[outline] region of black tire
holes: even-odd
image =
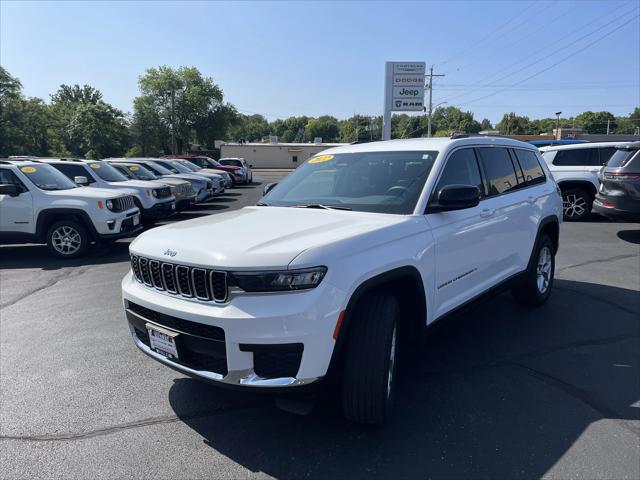
[[[372,425],[383,425],[388,419],[392,410],[399,342],[399,305],[395,297],[387,294],[375,294],[363,299],[354,314],[353,320],[348,334],[342,392],[343,411],[346,418],[355,422]],[[391,362],[392,338],[394,341],[394,358]]]
[[[56,222],[49,227],[46,236],[47,247],[52,254],[58,257],[67,259],[80,257],[86,253],[91,243],[91,238],[87,230],[81,223],[71,220],[65,220]]]
[[[512,293],[514,297],[520,304],[528,306],[539,306],[545,303],[551,293],[554,281],[555,263],[555,250],[554,245],[550,238],[546,235],[542,235],[535,246],[529,264],[524,280],[512,289]],[[546,249],[549,254],[549,265],[546,277],[547,277],[546,287],[543,290],[539,284],[544,284],[544,280],[539,279],[539,273],[545,278],[544,271],[547,268],[541,268],[542,251]]]
[[[579,188],[571,188],[562,192],[563,208],[563,219],[566,221],[579,221],[583,220],[590,215],[592,209],[593,199],[591,195],[586,190]]]

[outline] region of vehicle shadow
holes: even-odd
[[[10,245],[0,246],[0,269],[22,269],[37,268],[45,271],[56,270],[64,268],[106,264],[128,261],[129,257],[128,249],[131,239],[121,239],[116,242],[112,242],[93,245],[90,251],[85,256],[75,259],[60,259],[52,255],[45,245],[36,244],[20,245]]]
[[[631,243],[636,244],[640,244],[640,228],[635,230],[621,230],[617,232],[617,236],[622,240]]]
[[[324,395],[312,413],[300,417],[277,410],[266,396],[255,396],[252,402],[245,394],[230,392],[192,379],[178,378],[169,392],[170,405],[181,420],[204,438],[204,443],[251,471],[283,479],[305,478],[540,478],[558,462],[592,423],[607,418],[620,425],[621,431],[637,437],[638,409],[631,406],[640,399],[638,380],[637,346],[639,335],[640,302],[636,291],[573,281],[556,280],[555,290],[548,303],[539,309],[520,308],[507,293],[475,305],[465,312],[431,328],[416,348],[406,354],[401,364],[395,410],[391,423],[383,429],[367,428],[347,422],[341,417],[337,391]],[[607,476],[607,472],[593,472],[594,478]]]

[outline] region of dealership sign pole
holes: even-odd
[[[426,67],[425,62],[386,62],[385,71],[385,83],[382,140],[387,140],[391,139],[391,113],[394,111],[424,111],[424,83]]]

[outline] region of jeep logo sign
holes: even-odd
[[[167,256],[174,257],[177,255],[177,251],[171,250],[172,249],[168,249],[162,253]]]

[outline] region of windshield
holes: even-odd
[[[144,164],[145,167],[157,175],[161,176],[164,175],[172,175],[172,171],[157,163],[153,162],[149,162]]]
[[[108,182],[115,182],[126,181],[128,180],[126,176],[119,172],[112,166],[105,162],[92,162],[88,164],[99,177],[104,180]]]
[[[193,172],[195,172],[201,169],[201,167],[189,161],[185,160],[180,160],[180,164],[184,166]]]
[[[279,206],[309,206],[318,205],[360,211],[383,213],[408,214],[413,212],[429,173],[437,156],[438,151],[403,152],[364,152],[329,155],[320,155],[312,158],[289,175],[261,200],[261,204]]]
[[[634,149],[621,148],[616,150],[609,160],[606,165],[607,167],[616,168],[620,168],[624,167],[629,164],[632,159],[640,155],[640,150]]]
[[[168,161],[156,162],[172,171],[174,173],[192,173],[192,171],[183,165],[179,162],[175,160],[171,160],[173,161]]]
[[[229,165],[233,166],[242,167],[243,165],[241,161],[236,159],[221,159],[220,162],[223,165]]]
[[[59,171],[50,165],[40,164],[36,165],[24,166],[19,169],[35,186],[43,190],[64,190],[76,188],[76,184]]]
[[[142,166],[138,165],[129,165],[125,167],[130,175],[134,178],[140,180],[156,180],[160,178],[148,169]]]

